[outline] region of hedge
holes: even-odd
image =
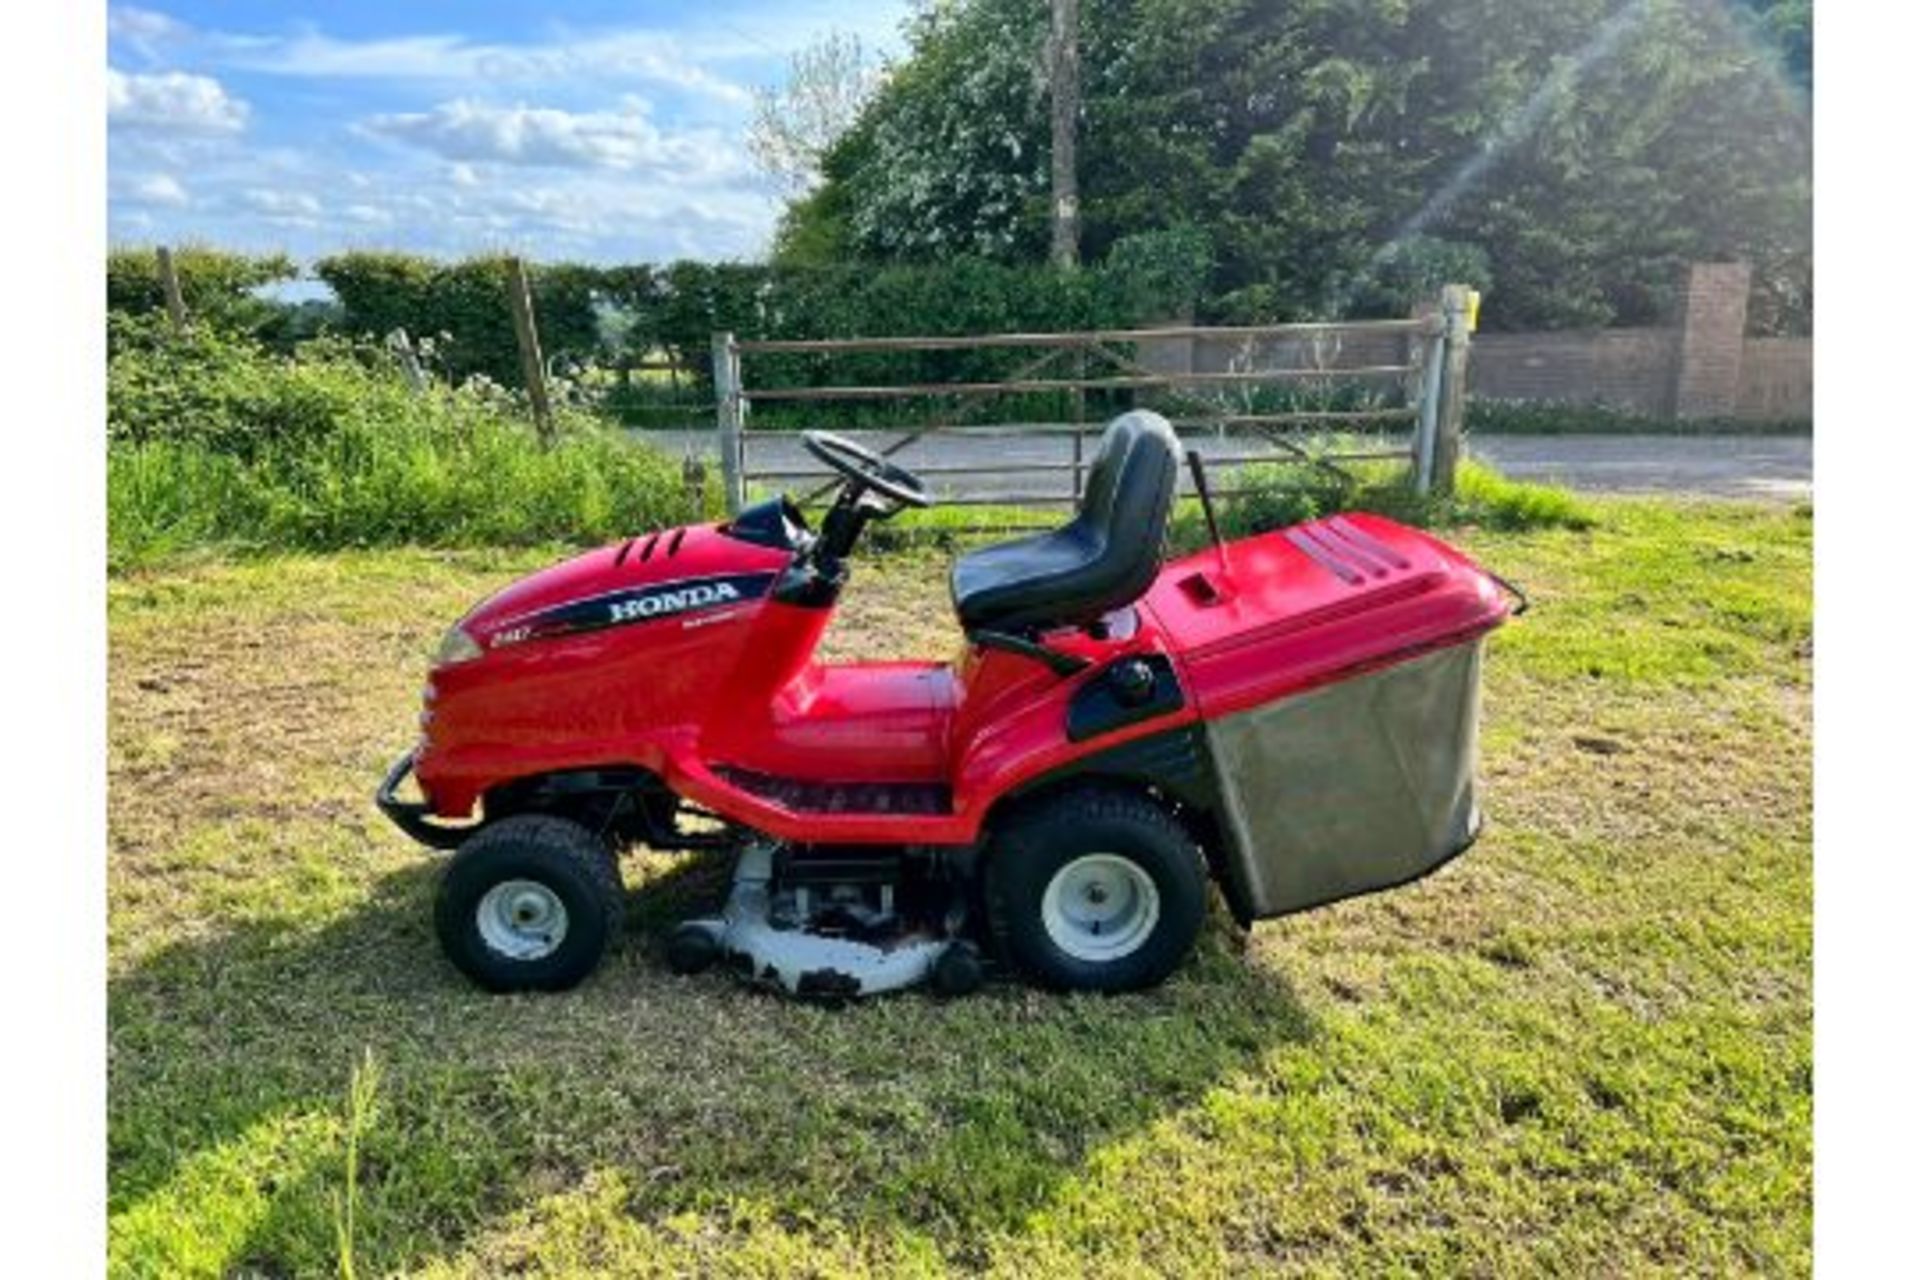
[[[258,295],[263,287],[299,278],[299,267],[285,254],[248,254],[189,244],[174,250],[175,269],[188,315],[197,322],[223,332],[246,334],[283,350],[312,333],[330,314],[325,304],[289,304]],[[110,248],[106,265],[107,304],[110,314],[158,313],[165,307],[155,248],[129,245]]]
[[[750,337],[873,336],[1116,327],[1191,313],[1206,266],[1206,245],[1191,232],[1176,230],[1134,237],[1117,246],[1104,265],[1073,273],[963,259],[934,266],[817,268],[689,261],[604,267],[569,262],[529,266],[543,349],[551,360],[570,357],[615,366],[663,351],[707,381],[711,335],[726,329]],[[521,381],[513,330],[505,301],[506,257],[495,255],[448,261],[395,252],[360,251],[323,258],[313,268],[339,299],[335,326],[350,336],[384,337],[396,328],[436,341],[436,355],[456,382],[476,373],[513,387]],[[1023,353],[923,353],[831,363],[799,357],[755,362],[758,378],[777,381],[901,376],[919,379],[1000,374]],[[296,274],[285,256],[250,256],[191,249],[180,254],[190,312],[218,319],[242,307],[271,307],[251,295],[254,288]],[[109,259],[109,308],[121,312],[153,311],[162,305],[151,249],[117,250]]]
[[[190,311],[221,313],[244,305],[258,287],[298,277],[298,266],[285,254],[252,255],[198,246],[183,246],[174,252],[174,263],[184,299]],[[110,249],[107,260],[107,294],[109,311],[132,312],[158,310],[165,306],[155,249],[142,246],[121,246]]]

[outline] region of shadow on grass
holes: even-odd
[[[725,867],[648,857],[630,868],[630,927],[620,950],[579,990],[559,996],[493,998],[473,990],[441,959],[429,925],[435,866],[426,862],[376,880],[359,908],[315,927],[260,920],[162,948],[111,981],[110,1196],[115,1270],[177,1272],[198,1256],[214,1270],[300,1275],[333,1268],[335,1195],[343,1186],[342,1114],[350,1069],[370,1049],[383,1068],[379,1110],[365,1142],[356,1237],[361,1267],[382,1273],[455,1248],[510,1213],[606,1167],[625,1171],[627,1213],[646,1222],[756,1201],[797,1222],[826,1221],[860,1231],[920,1234],[963,1263],[988,1231],[1014,1231],[1102,1146],[1140,1131],[1238,1072],[1258,1070],[1266,1050],[1311,1035],[1311,1024],[1284,981],[1243,961],[1226,926],[1215,922],[1185,969],[1160,991],[1116,998],[1046,996],[1009,983],[949,1004],[915,992],[832,1011],[749,991],[721,973],[677,979],[656,958],[665,929],[719,897]]]

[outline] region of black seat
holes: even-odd
[[[960,557],[950,578],[954,604],[963,627],[1015,633],[1086,624],[1139,598],[1153,582],[1162,562],[1164,535],[1178,477],[1179,443],[1169,423],[1157,413],[1137,409],[1113,420],[1102,435],[1075,518],[1058,530],[987,547]]]

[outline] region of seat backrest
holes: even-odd
[[[1140,598],[1158,575],[1179,466],[1179,443],[1169,423],[1157,413],[1137,409],[1115,419],[1105,430],[1089,470],[1077,514],[1058,530],[980,549],[958,558],[952,578],[953,598],[963,626],[1014,631],[1089,623]]]
[[[1176,488],[1180,451],[1177,435],[1164,417],[1151,411],[1135,409],[1113,420],[1106,428],[1088,472],[1079,510],[1059,535],[1084,547],[1084,558],[1074,571],[1053,582],[1056,600],[1052,608],[1041,608],[1052,624],[1083,624],[1134,602],[1150,587],[1162,564],[1166,529]]]
[[[1106,428],[1089,469],[1075,523],[1086,522],[1110,543],[1117,538],[1128,546],[1117,549],[1151,558],[1157,571],[1160,547],[1170,512],[1179,463],[1179,446],[1176,434],[1163,416],[1148,410],[1134,410],[1113,420]]]
[[[1137,428],[1124,415],[1112,421],[1103,432],[1088,470],[1076,512],[1077,517],[1093,512],[1102,512],[1111,505],[1127,453],[1137,434]]]

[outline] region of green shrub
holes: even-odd
[[[1343,511],[1364,510],[1420,526],[1479,525],[1506,531],[1553,527],[1584,528],[1591,526],[1593,515],[1571,492],[1558,487],[1511,480],[1485,464],[1467,460],[1457,467],[1454,493],[1447,498],[1417,494],[1406,466],[1388,462],[1345,464],[1338,468],[1295,462],[1251,465],[1235,478],[1236,495],[1218,502],[1222,531],[1228,537],[1243,537]],[[1195,545],[1205,530],[1191,527],[1199,515],[1182,511],[1181,543]]]
[[[175,336],[158,316],[109,317],[108,430],[110,442],[140,444],[162,441],[199,445],[246,461],[264,451],[321,440],[362,419],[392,419],[410,411],[409,390],[380,352],[333,339],[303,345],[296,359],[284,358],[248,337],[197,327]]]
[[[1809,434],[1813,428],[1810,419],[1758,420],[1716,418],[1684,420],[1640,414],[1599,404],[1556,401],[1517,401],[1472,398],[1468,403],[1466,423],[1469,431],[1485,434],[1544,435],[1579,434]]]
[[[1446,284],[1461,283],[1487,288],[1493,279],[1488,252],[1479,245],[1416,234],[1393,242],[1352,277],[1338,282],[1336,293],[1341,305],[1336,308],[1336,315],[1399,316],[1410,315],[1418,304],[1436,302]]]
[[[292,358],[241,340],[192,333],[179,339],[123,332],[109,359],[109,559],[121,569],[208,544],[237,549],[312,549],[403,544],[482,545],[601,541],[692,516],[678,464],[582,413],[560,410],[554,447],[540,446],[515,396],[482,381],[415,394],[379,350],[334,340],[305,346]]]
[[[1145,322],[1192,315],[1213,267],[1214,257],[1210,237],[1202,230],[1189,224],[1163,230],[1138,233],[1118,238],[1101,263],[1097,280],[1105,313]]]

